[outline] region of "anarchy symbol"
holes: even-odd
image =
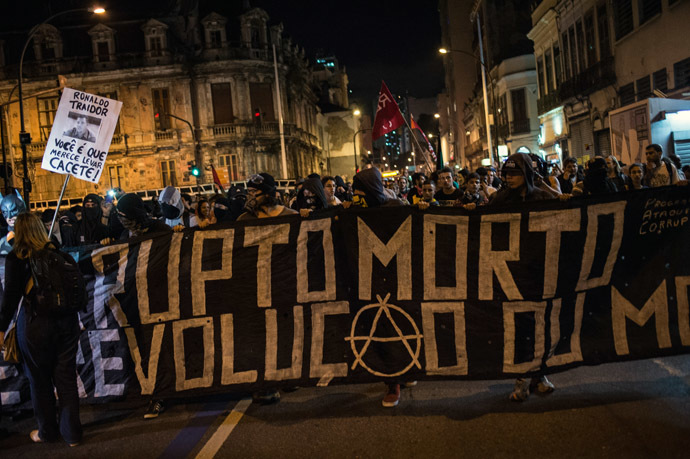
[[[358,311],[352,323],[351,335],[345,339],[350,342],[352,351],[355,356],[355,360],[351,368],[353,370],[359,365],[374,375],[384,377],[393,377],[402,375],[416,365],[420,370],[419,356],[421,347],[421,340],[423,336],[411,316],[400,307],[386,303],[390,297],[390,293],[382,300],[378,294],[377,297],[378,303],[370,304],[364,307]],[[402,342],[411,359],[410,363],[401,371],[389,374],[381,372],[371,368],[365,363],[363,358],[372,342]],[[377,309],[376,314],[373,320],[368,336],[355,336],[355,328],[362,313],[372,309]],[[384,313],[393,326],[397,335],[392,337],[374,337],[379,321]],[[411,335],[405,335],[400,328],[394,319],[391,313],[392,310],[403,316],[412,326],[415,333]],[[416,345],[414,351],[409,342],[411,340],[416,340]],[[363,341],[362,349],[358,349],[358,343]]]

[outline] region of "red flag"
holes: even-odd
[[[224,192],[224,188],[221,183],[220,179],[213,165],[211,165],[212,173],[214,184],[220,188],[221,192]]]
[[[404,119],[397,104],[383,80],[378,99],[378,105],[372,131],[372,139],[375,140],[388,133],[395,130],[405,123]]]

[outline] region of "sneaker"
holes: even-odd
[[[417,381],[409,381],[402,384],[403,388],[409,388],[414,387],[417,385]]]
[[[143,419],[151,419],[156,418],[165,411],[165,406],[162,400],[151,400]]]
[[[520,402],[524,401],[528,398],[530,393],[529,384],[528,380],[521,378],[516,380],[513,392],[510,395],[510,400],[513,401]]]
[[[547,376],[541,376],[532,378],[530,386],[533,390],[535,387],[537,391],[542,394],[548,394],[554,391],[556,387],[545,377]]]
[[[388,392],[384,397],[382,401],[382,407],[394,407],[398,405],[400,400],[400,384],[392,384],[388,386]]]
[[[276,403],[280,401],[280,393],[275,389],[271,389],[269,390],[260,391],[252,394],[253,403],[257,403],[262,405],[266,405]]]

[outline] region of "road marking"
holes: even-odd
[[[683,377],[685,376],[683,372],[672,366],[658,359],[654,359],[653,362],[655,363],[665,370],[670,374],[673,376],[679,377]]]
[[[228,415],[220,426],[205,445],[196,456],[197,459],[212,459],[227,439],[228,437],[240,421],[243,415],[251,403],[251,399],[242,399]]]

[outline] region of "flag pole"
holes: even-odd
[[[68,183],[70,178],[70,174],[66,174],[66,176],[62,188],[55,212],[53,217],[48,236],[50,238],[52,237],[52,233],[57,217],[65,192]]]
[[[422,153],[424,157],[424,160],[430,172],[433,170],[431,166],[432,166],[430,160],[429,160],[427,151],[423,149],[422,148],[419,142],[409,124],[407,120],[398,107],[398,108],[405,123],[410,132],[413,139]]]

